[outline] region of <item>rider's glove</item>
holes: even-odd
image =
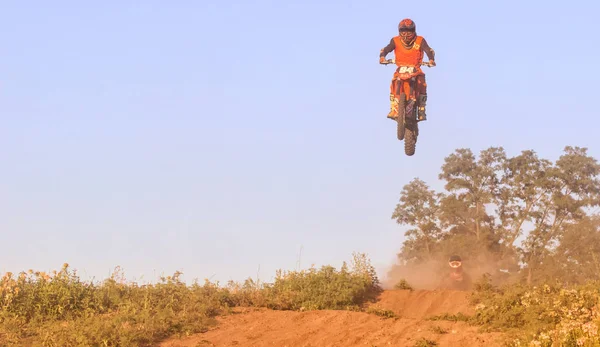
[[[384,64],[385,62],[385,57],[381,56],[380,57],[379,62],[381,63],[379,64]]]
[[[430,65],[431,66],[436,66],[435,60],[431,60],[429,61]]]

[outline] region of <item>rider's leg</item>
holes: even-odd
[[[387,118],[394,120],[397,118],[398,112],[398,102],[396,98],[395,97],[395,84],[393,79],[390,85],[390,111],[387,116]]]
[[[427,86],[424,74],[420,74],[422,75],[417,76],[417,87],[419,91],[418,110],[418,115],[419,121],[426,121],[426,112],[427,90]]]

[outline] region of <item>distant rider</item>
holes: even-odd
[[[448,289],[463,290],[470,290],[472,286],[472,281],[470,276],[463,270],[461,257],[457,255],[453,255],[448,259],[448,264],[451,268],[450,272],[442,281],[441,287]]]
[[[417,36],[415,23],[410,19],[406,18],[401,21],[398,26],[399,35],[392,38],[389,44],[380,51],[380,63],[384,63],[387,55],[394,50],[396,66],[413,66],[420,72],[416,79],[417,83],[416,88],[419,88],[420,97],[418,101],[418,117],[420,121],[426,120],[426,116],[425,109],[427,97],[427,86],[424,73],[420,67],[424,55],[423,53],[427,54],[431,66],[435,66],[435,52],[429,46],[425,39],[421,36]],[[396,70],[390,86],[390,111],[387,117],[391,119],[395,120],[398,114],[398,103],[394,95],[395,87],[394,79],[398,73]]]

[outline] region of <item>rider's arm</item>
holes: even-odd
[[[421,48],[426,54],[430,62],[435,60],[435,53],[433,49],[429,46],[425,39],[423,39],[421,43]]]
[[[390,41],[390,43],[388,45],[381,49],[380,53],[380,57],[384,57],[391,52],[395,50],[395,44],[393,38]]]

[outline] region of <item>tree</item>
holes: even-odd
[[[459,149],[445,159],[439,178],[446,181],[445,188],[449,193],[442,201],[442,219],[445,225],[454,227],[459,232],[473,233],[478,241],[482,240],[485,232],[493,232],[493,218],[486,211],[486,205],[493,203],[499,181],[497,174],[501,169],[506,156],[504,150],[500,147],[492,147],[481,152],[478,161],[470,149]]]
[[[440,217],[443,228],[448,231],[444,236],[440,247],[446,253],[459,253],[473,267],[480,271],[485,271],[489,264],[498,262],[502,246],[497,231],[498,227],[492,214],[487,209],[495,203],[503,165],[506,159],[506,155],[502,147],[491,147],[480,152],[477,159],[470,149],[458,149],[453,153],[445,158],[439,178],[446,181],[445,188],[448,192],[441,201],[440,206],[441,212]]]
[[[457,252],[473,260],[472,264],[488,264],[505,269],[524,270],[525,278],[529,284],[539,280],[545,280],[550,273],[561,273],[564,278],[581,276],[585,272],[576,268],[574,264],[585,264],[586,268],[600,269],[600,238],[597,227],[600,223],[590,217],[587,210],[600,205],[600,165],[595,158],[588,155],[586,148],[566,146],[556,163],[540,157],[532,150],[525,150],[515,157],[507,157],[502,147],[491,147],[480,152],[478,159],[469,149],[459,149],[445,158],[439,178],[445,182],[446,193],[436,193],[417,177],[403,188],[400,200],[392,216],[398,223],[413,226],[406,233],[407,238],[398,257],[417,263]],[[584,255],[576,255],[578,247],[585,250]],[[516,243],[524,235],[524,242]]]
[[[538,208],[534,214],[534,228],[529,233],[523,244],[523,256],[527,269],[527,283],[532,284],[534,270],[542,265],[544,260],[558,244],[566,226],[580,221],[587,216],[585,208],[600,206],[600,181],[597,177],[600,173],[600,166],[594,158],[587,155],[587,148],[566,146],[564,152],[554,166],[547,169],[547,178],[543,180],[543,188],[548,192],[540,197]]]
[[[539,216],[543,203],[553,188],[549,173],[552,163],[544,159],[540,159],[534,151],[526,150],[519,155],[505,160],[503,167],[503,174],[496,198],[496,212],[498,216],[500,227],[498,232],[505,248],[502,258],[508,258],[516,263],[518,255],[518,249],[514,242],[524,233],[525,224],[532,221]]]
[[[587,280],[600,280],[600,216],[596,215],[592,216],[587,216],[576,222],[565,225],[564,229],[559,238],[559,243],[555,250],[547,257],[539,269],[542,278],[559,278],[566,282],[573,283],[582,283]]]
[[[392,219],[396,220],[398,224],[403,224],[412,226],[413,227],[405,232],[406,239],[401,255],[406,260],[411,259],[415,261],[426,259],[431,259],[435,246],[441,236],[442,230],[439,224],[438,213],[439,215],[439,203],[440,195],[431,190],[422,180],[415,178],[408,184],[404,186],[400,197],[400,201],[397,205],[392,215]]]

